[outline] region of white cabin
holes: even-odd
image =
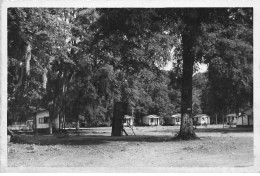
[[[144,116],[143,119],[143,123],[146,125],[153,126],[157,126],[161,124],[162,123],[160,119],[161,119],[163,118],[156,115],[147,115],[149,116]]]
[[[38,129],[45,129],[49,128],[49,111],[45,110],[44,111],[38,112],[36,113],[35,118],[35,128]]]
[[[230,123],[235,125],[236,124],[237,124],[238,115],[235,114],[237,113],[230,113],[232,114],[228,114],[226,117],[226,120],[227,124],[231,124]],[[238,114],[241,115],[241,113]]]
[[[205,114],[198,114],[194,116],[193,119],[193,123],[197,123],[195,124],[200,125],[206,124],[209,125],[210,123],[210,116],[209,116]]]
[[[125,115],[124,117],[124,121],[123,125],[126,126],[133,126],[134,124],[134,117],[133,116]]]
[[[236,122],[237,127],[240,126],[253,126],[253,112],[252,108],[247,110],[237,117],[237,122],[236,120],[237,124]]]
[[[169,125],[180,125],[181,123],[181,115],[182,114],[179,113],[175,114],[171,116],[166,119],[166,124]]]

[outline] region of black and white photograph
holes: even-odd
[[[258,117],[259,111],[259,50],[259,27],[259,11],[256,1],[223,1],[219,5],[197,0],[197,5],[190,1],[173,1],[169,4],[158,1],[137,1],[126,3],[117,0],[114,5],[109,5],[110,1],[98,1],[97,5],[92,1],[87,1],[82,5],[76,1],[49,1],[45,4],[34,1],[2,1],[1,14],[1,172],[167,172],[259,172],[259,136],[260,127]]]

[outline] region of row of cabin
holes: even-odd
[[[230,114],[229,113],[226,117],[226,120],[227,124],[233,124],[239,127],[240,126],[253,126],[253,109],[251,108],[246,110],[242,113],[239,113],[238,115],[234,113]]]
[[[151,126],[155,126],[162,125],[164,122],[163,118],[159,116],[155,115],[147,115],[149,116],[144,116],[142,119],[143,124],[146,125]],[[126,126],[133,126],[134,124],[134,119],[136,119],[132,116],[126,115],[124,117],[124,121],[123,125]]]
[[[181,123],[181,115],[182,114],[178,113],[170,117],[165,119],[161,117],[156,115],[151,115],[145,116],[141,119],[144,125],[152,126],[156,126],[165,124],[170,125],[180,125]],[[253,125],[253,113],[252,109],[250,109],[238,115],[234,114],[228,114],[226,117],[226,121],[230,123],[234,124],[238,126],[244,126]],[[49,127],[49,113],[47,110],[36,113],[33,120],[27,120],[26,125],[27,125],[27,129],[48,129]],[[197,115],[193,117],[193,124],[197,125],[210,124],[210,116],[209,116],[205,114],[197,114]],[[123,125],[126,126],[133,126],[134,124],[134,117],[127,115],[124,116],[124,121]],[[58,126],[60,122],[56,120],[53,124]]]
[[[197,114],[197,115],[193,117],[193,124],[200,125],[206,124],[210,124],[210,116],[209,116],[205,114]],[[181,123],[181,114],[179,113],[176,114],[171,116],[172,117],[167,118],[165,123],[168,125],[180,125]]]

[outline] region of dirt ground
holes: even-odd
[[[254,161],[253,146],[253,129],[243,128],[223,128],[220,126],[213,125],[206,127],[198,127],[195,131],[200,140],[184,141],[175,141],[171,139],[179,130],[178,126],[139,127],[134,127],[134,131],[136,135],[132,135],[130,129],[126,129],[129,136],[117,137],[111,137],[111,127],[89,128],[81,129],[78,131],[74,130],[70,130],[66,136],[62,134],[58,135],[45,135],[23,134],[18,134],[23,140],[18,143],[8,142],[8,167],[116,167],[209,167],[242,167],[253,166]]]

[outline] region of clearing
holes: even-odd
[[[206,128],[201,126],[196,129],[196,134],[202,139],[189,141],[173,141],[172,138],[179,130],[178,126],[137,127],[134,128],[136,136],[132,135],[120,137],[111,137],[111,127],[85,128],[78,131],[74,130],[69,130],[68,136],[58,135],[37,135],[26,133],[20,133],[19,136],[23,139],[23,143],[8,143],[8,167],[102,167],[194,167],[240,167],[253,166],[254,161],[253,142],[253,128],[224,128],[220,125],[211,125]],[[126,131],[131,135],[131,129]]]

